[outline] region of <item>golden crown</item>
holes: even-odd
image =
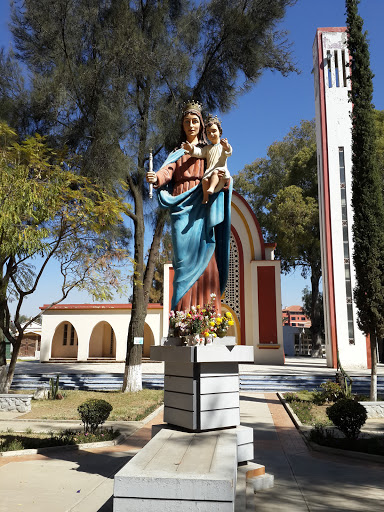
[[[202,108],[203,106],[200,102],[193,100],[186,100],[182,105],[182,111],[185,112],[191,110],[201,113]]]
[[[219,123],[221,126],[221,122],[219,118],[215,115],[209,113],[205,121],[205,124],[212,123],[214,124]]]

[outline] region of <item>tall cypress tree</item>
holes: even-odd
[[[358,12],[359,0],[346,0],[348,41],[352,79],[350,97],[352,104],[352,202],[354,213],[353,233],[354,247],[353,257],[356,274],[356,286],[354,292],[354,298],[358,311],[358,323],[363,332],[370,337],[372,365],[371,378],[371,400],[377,400],[377,339],[384,337],[384,231],[383,183],[377,160],[375,146],[375,116],[372,101],[373,88],[372,81],[373,75],[370,68],[370,58],[366,32],[363,32],[363,21]]]

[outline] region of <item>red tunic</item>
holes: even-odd
[[[157,177],[158,181],[155,187],[159,187],[173,180],[174,185],[173,190],[173,195],[176,196],[194,187],[200,183],[204,173],[204,160],[195,158],[186,154],[174,163],[168,165],[157,172]],[[191,306],[203,305],[209,302],[211,293],[216,293],[216,298],[215,303],[217,312],[221,314],[220,289],[219,276],[215,254],[214,254],[204,272],[177,304],[175,310],[190,310]]]

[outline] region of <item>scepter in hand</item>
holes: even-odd
[[[152,149],[150,149],[149,152],[149,168],[148,172],[151,173],[153,172],[153,160]],[[149,183],[149,198],[152,199],[153,195],[153,183]]]
[[[152,198],[153,188],[153,184],[157,185],[158,179],[156,173],[153,172],[153,162],[152,149],[150,149],[149,158],[149,166],[148,171],[146,175],[146,179],[149,184],[149,198]],[[165,161],[161,166],[160,169],[176,161],[183,156],[187,152],[182,148],[180,148],[170,153]]]

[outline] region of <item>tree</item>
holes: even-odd
[[[120,290],[119,269],[114,267],[125,259],[126,253],[114,242],[110,242],[108,230],[122,222],[122,215],[128,209],[117,189],[113,193],[91,183],[87,178],[78,176],[69,169],[68,162],[62,161],[63,154],[51,151],[42,137],[35,135],[19,143],[15,132],[4,123],[0,124],[0,298],[1,366],[5,367],[5,339],[12,344],[13,352],[5,381],[0,392],[9,392],[21,343],[25,329],[39,317],[41,313],[26,320],[21,311],[24,302],[35,290],[50,261],[57,260],[61,275],[56,279],[61,286],[61,293],[51,306],[64,300],[74,287],[85,289],[99,300],[111,300],[113,290]],[[13,301],[15,313],[11,313]]]
[[[358,14],[358,0],[346,0],[348,45],[350,55],[351,77],[350,99],[352,107],[352,204],[354,213],[353,230],[353,258],[356,274],[356,285],[354,291],[354,298],[358,311],[358,326],[370,338],[372,367],[371,371],[371,385],[370,396],[371,400],[377,400],[377,344],[379,339],[384,337],[384,230],[383,178],[382,169],[378,162],[376,146],[375,115],[372,103],[373,86],[367,34],[362,32],[363,20]]]
[[[312,295],[311,290],[307,287],[305,287],[302,292],[302,296],[303,312],[306,316],[310,317],[312,306]],[[320,326],[323,339],[325,335],[324,313],[323,302],[323,296],[322,292],[318,292],[318,310],[320,314]]]
[[[158,257],[155,264],[152,287],[150,289],[150,295],[149,302],[156,303],[163,303],[164,275],[164,264],[172,262],[173,251],[171,233],[168,231],[166,231],[162,238],[161,246]]]
[[[281,259],[282,271],[286,273],[300,266],[303,277],[311,276],[311,304],[308,313],[312,323],[311,329],[313,344],[313,355],[321,354],[321,304],[319,300],[319,284],[321,276],[321,260],[318,207],[317,167],[315,125],[313,121],[302,121],[300,126],[292,128],[284,140],[273,143],[268,149],[266,158],[260,158],[243,169],[234,179],[234,187],[247,198],[259,221],[263,234],[267,241],[277,242],[276,255]]]
[[[128,214],[133,224],[135,273],[123,389],[135,391],[141,389],[141,345],[134,345],[134,336],[142,337],[153,274],[165,220],[164,212],[152,211],[153,237],[147,261],[144,257],[144,217],[146,190],[144,179],[150,147],[154,150],[155,166],[159,164],[165,153],[174,148],[179,137],[178,115],[180,103],[189,98],[199,99],[210,111],[228,111],[235,103],[236,97],[253,86],[266,68],[276,70],[285,75],[294,70],[284,32],[276,28],[287,8],[297,0],[270,0],[266,5],[258,0],[212,0],[198,3],[186,0],[146,1],[64,0],[15,0],[11,25],[19,57],[32,75],[31,122],[39,124],[59,145],[66,144],[74,154],[83,155],[78,167],[82,174],[93,176],[103,181],[120,177],[127,181],[134,208]]]

